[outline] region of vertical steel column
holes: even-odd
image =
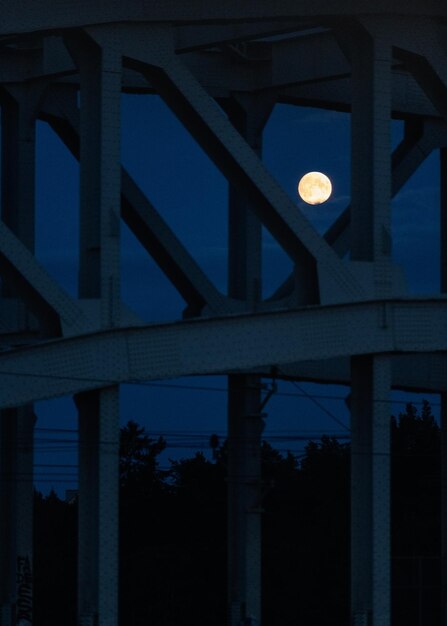
[[[15,495],[17,491],[17,484],[13,478],[15,466],[14,460],[16,451],[14,444],[15,411],[2,411],[0,423],[0,552],[0,626],[12,626],[12,618],[16,600],[15,577],[15,563],[16,543],[15,539],[16,519]]]
[[[391,382],[389,358],[379,357],[356,357],[351,360],[352,393],[351,410],[352,438],[351,493],[351,600],[354,626],[390,626],[391,616],[390,572],[390,422],[388,401]],[[386,298],[392,294],[391,265],[390,202],[391,178],[390,137],[390,105],[391,49],[389,44],[361,29],[356,36],[351,50],[352,64],[352,187],[351,210],[351,257],[353,261],[374,262],[374,289],[371,297]],[[386,327],[386,307],[382,319],[377,322]]]
[[[97,392],[89,392],[81,394],[76,398],[79,414],[79,534],[78,557],[78,609],[80,626],[116,626],[118,622],[118,452],[119,430],[119,406],[118,387],[111,387]]]
[[[105,328],[119,325],[120,311],[120,200],[121,178],[120,143],[120,109],[122,70],[122,61],[119,35],[111,28],[101,36],[101,45],[86,40],[78,49],[81,83],[80,136],[80,184],[81,188],[79,298],[99,299],[101,327]]]
[[[16,236],[30,251],[34,253],[35,241],[35,123],[34,106],[36,99],[36,90],[31,86],[20,85],[10,89],[4,88],[1,93],[2,117],[2,142],[1,185],[1,210],[2,220]],[[14,320],[18,331],[27,329],[29,322],[29,315],[24,304],[16,300],[13,290],[3,284],[1,292],[3,299],[7,298],[10,305],[14,302]]]
[[[2,183],[1,187],[2,213],[2,219],[28,249],[34,252],[35,222],[35,119],[33,108],[36,97],[35,89],[31,86],[24,85],[10,90],[4,89],[2,93]]]
[[[351,405],[352,425],[351,490],[351,601],[354,626],[390,626],[391,612],[390,597],[390,420],[388,399],[391,382],[389,358],[383,357],[354,357],[352,361],[352,388]]]
[[[359,32],[354,40],[352,55],[351,165],[352,173],[351,202],[351,260],[374,262],[374,297],[381,298],[392,296],[391,251],[391,148],[390,129],[391,107],[391,47],[388,42],[373,36],[366,32]]]
[[[261,623],[261,437],[264,426],[263,416],[260,411],[261,401],[260,379],[256,376],[234,375],[229,377],[228,420],[228,570],[229,620],[230,626]],[[261,296],[261,279],[262,233],[260,221],[250,210],[249,200],[230,186],[229,207],[229,296],[247,301],[247,307],[255,308]],[[271,111],[272,103],[247,96],[237,102],[229,114],[234,125],[258,154],[262,153],[262,131]]]
[[[10,626],[17,623],[31,625],[33,606],[33,431],[35,419],[32,405],[0,412],[0,626]],[[35,195],[35,123],[34,106],[36,99],[36,91],[32,84],[2,90],[2,186],[1,209],[2,219],[29,250],[34,251]],[[2,284],[1,295],[2,303],[14,303],[15,317],[17,332],[28,328],[29,318],[24,304],[15,300],[13,290]]]
[[[120,109],[122,61],[119,37],[111,27],[97,32],[100,44],[90,39],[74,42],[75,57],[79,62],[81,81],[80,161],[81,190],[79,294],[81,298],[99,299],[101,328],[119,325],[120,299],[119,271],[120,193]],[[78,619],[81,626],[116,626],[118,622],[118,505],[119,399],[118,386],[82,394],[76,398],[79,414],[79,536],[78,559]]]
[[[442,626],[447,626],[447,392],[440,393],[441,399],[441,607],[442,613],[441,622]]]
[[[442,613],[441,625],[447,626],[447,391],[441,394],[441,591]],[[443,294],[447,293],[447,148],[440,149],[440,290]]]

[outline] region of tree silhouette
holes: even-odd
[[[349,551],[349,447],[324,436],[320,442],[309,442],[300,465],[292,464],[289,456],[282,460],[283,472],[282,481],[276,483],[265,503],[264,532],[264,609],[266,622],[290,625],[301,623],[309,626],[342,625],[349,623],[348,571]]]
[[[34,608],[34,624],[45,626],[74,626],[76,622],[76,561],[77,543],[76,536],[77,514],[77,507],[75,503],[70,504],[60,499],[53,490],[46,497],[35,491],[34,502],[34,595],[35,599]]]
[[[189,458],[170,461],[170,470],[161,470],[159,460],[168,445],[163,438],[151,439],[143,427],[132,421],[121,429],[120,464],[120,623],[124,626],[143,626],[149,623],[159,626],[224,626],[226,622],[226,565],[227,529],[226,476],[228,444],[214,436],[210,440],[211,461],[202,451]],[[309,441],[300,460],[291,452],[282,454],[267,442],[262,443],[263,545],[263,611],[266,624],[317,626],[344,626],[349,623],[350,447],[330,437],[322,437],[320,441]],[[405,411],[390,420],[392,440],[392,492],[393,626],[440,626],[440,430],[426,401],[419,412],[409,403]],[[75,625],[76,505],[63,502],[53,493],[46,497],[36,493],[35,539],[36,626]]]
[[[161,436],[156,440],[150,438],[146,433],[144,427],[139,426],[136,422],[130,420],[125,427],[121,428],[120,433],[120,483],[121,489],[130,492],[137,492],[141,495],[161,484],[163,480],[164,474],[158,468],[158,456],[166,449],[166,442]]]
[[[441,551],[441,481],[440,430],[433,416],[428,402],[424,400],[420,415],[414,405],[406,404],[406,411],[391,419],[392,437],[392,540],[394,593],[393,612],[394,623],[404,626],[435,626],[441,623],[441,608],[440,591],[441,569],[440,555]]]
[[[146,623],[164,624],[163,605],[167,600],[162,582],[160,549],[169,533],[169,513],[170,507],[169,488],[166,482],[166,473],[159,469],[159,456],[166,448],[166,441],[161,437],[155,440],[147,435],[145,428],[130,420],[125,427],[121,428],[120,437],[120,594],[119,602],[120,612],[120,623],[127,625]]]

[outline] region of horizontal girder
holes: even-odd
[[[439,393],[447,390],[447,354],[443,353],[430,354],[420,353],[412,353],[410,354],[394,354],[391,359],[392,385],[393,389],[406,391],[426,393]],[[256,373],[267,378],[271,377],[273,373],[279,378],[317,383],[333,384],[351,386],[351,365],[349,356],[321,361],[311,361],[287,365],[280,365],[274,373],[270,368],[259,369]]]
[[[350,111],[350,66],[339,46],[332,31],[324,30],[282,40],[268,41],[250,41],[251,37],[259,36],[268,27],[263,23],[255,25],[227,25],[213,28],[197,27],[178,27],[174,30],[175,48],[178,53],[196,50],[182,55],[185,63],[212,96],[218,98],[227,98],[235,91],[250,92],[260,90],[275,90],[277,101]],[[7,46],[0,51],[0,82],[13,83],[25,80],[47,78],[75,85],[79,84],[78,72],[63,43],[62,37],[46,36],[37,47],[14,49]],[[437,111],[410,74],[398,65],[394,67],[392,107],[396,116],[416,115],[439,116]],[[130,92],[151,92],[151,87],[138,73],[126,70],[123,76],[123,90]],[[224,51],[223,46],[227,47],[245,35],[247,39],[241,54],[237,45],[233,54]],[[273,32],[277,32],[279,25],[272,23]],[[206,41],[211,50],[196,49],[204,47]]]
[[[326,306],[306,307],[296,310],[188,321],[98,332],[6,352],[0,355],[0,408],[107,386],[116,383],[126,383],[191,375],[218,374],[306,362],[365,354],[440,353],[447,351],[446,301],[442,299],[407,299]]]
[[[98,0],[24,0],[19,3],[15,0],[5,0],[2,4],[2,19],[0,29],[0,35],[11,35],[64,29],[90,25],[107,24],[122,22],[142,22],[147,21],[180,24],[204,24],[237,23],[274,20],[279,21],[302,19],[311,21],[321,17],[332,18],[344,16],[380,15],[394,17],[401,15],[442,17],[447,15],[447,7],[442,0],[430,0],[420,1],[396,0],[391,3],[387,0],[377,0],[373,3],[369,0],[345,0],[329,3],[325,0],[315,0],[310,3],[306,0],[247,0],[242,3],[238,0],[212,1],[192,0],[188,2],[181,0],[166,0],[162,2],[131,0],[124,2],[104,2]]]

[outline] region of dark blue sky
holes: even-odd
[[[227,276],[227,184],[225,179],[157,96],[123,96],[122,162],[216,285],[225,291]],[[350,202],[350,120],[347,114],[277,104],[264,132],[264,161],[272,173],[321,233]],[[76,295],[78,252],[78,165],[46,124],[38,123],[37,190],[37,257],[71,294]],[[206,437],[198,438],[194,433],[225,432],[226,410],[225,377],[165,382],[188,387],[212,386],[211,391],[154,385],[122,386],[122,423],[133,418],[153,433],[190,432],[191,438],[167,436],[168,442],[206,443]],[[436,293],[439,281],[439,244],[438,240],[439,196],[438,153],[433,153],[393,200],[394,257],[404,267],[410,291],[414,293]],[[179,319],[184,305],[183,301],[124,224],[122,230],[122,292],[124,301],[148,321]],[[319,401],[327,412],[308,399],[299,397],[300,390],[290,383],[281,383],[280,392],[295,395],[277,395],[269,402],[266,434],[343,431],[327,411],[349,426],[349,415],[343,399],[347,389],[308,384],[301,386],[308,394],[340,397],[336,400],[324,398]],[[325,205],[311,207],[298,200],[295,188],[300,177],[309,170],[322,170],[332,179],[333,195]],[[264,295],[269,295],[288,274],[292,263],[270,236],[265,232],[263,267]],[[76,412],[70,398],[37,404],[38,428],[76,428]],[[50,453],[53,444],[43,441],[50,433],[37,430],[36,463],[76,463],[75,433],[59,433],[51,436],[67,440]],[[397,144],[403,133],[403,123],[392,122],[393,145]],[[192,454],[194,450],[171,447],[163,458]],[[273,441],[278,448],[302,449],[303,443]],[[48,490],[50,483],[40,483],[40,488]],[[389,409],[397,412],[402,405],[394,405]],[[65,483],[55,483],[54,487],[65,488]],[[401,394],[393,394],[398,400],[405,397]]]

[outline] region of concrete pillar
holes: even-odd
[[[31,626],[33,611],[33,433],[35,418],[31,405],[21,408],[2,411],[0,423],[0,595],[0,626],[6,626]]]
[[[35,419],[32,405],[0,412],[0,626],[10,626],[17,624],[28,626],[32,624],[33,606],[33,431]],[[35,108],[38,92],[33,84],[4,87],[1,93],[2,111],[1,218],[30,251],[34,251],[35,225]],[[17,332],[26,330],[30,321],[25,305],[15,299],[11,286],[1,285],[1,307],[12,307]]]
[[[354,626],[391,626],[390,565],[390,407],[388,403],[391,382],[389,358],[380,356],[374,357],[367,356],[351,358],[352,397],[351,402],[352,436],[351,491],[351,605]],[[351,41],[352,83],[352,187],[351,210],[351,260],[372,263],[373,277],[372,298],[385,299],[392,295],[390,212],[391,180],[390,115],[391,48],[388,42],[360,27]],[[386,309],[380,323],[386,325]]]
[[[261,437],[264,426],[263,416],[260,412],[261,400],[260,378],[255,376],[236,375],[229,376],[228,423],[228,571],[229,626],[238,626],[245,623],[261,624]],[[261,224],[250,208],[246,198],[230,186],[229,209],[229,296],[247,301],[247,308],[256,308],[256,303],[261,297],[261,272],[262,238]],[[274,104],[270,100],[242,95],[233,101],[229,113],[233,123],[259,156],[262,150],[262,131]]]
[[[68,41],[69,48],[79,66],[81,82],[80,106],[80,246],[79,297],[86,299],[98,301],[100,327],[107,328],[119,325],[120,310],[119,255],[121,166],[120,161],[120,109],[122,62],[119,34],[113,27],[93,31],[90,37]],[[76,398],[79,414],[79,516],[78,561],[78,623],[83,626],[118,626],[118,540],[119,396],[117,386],[98,391],[81,394]]]

